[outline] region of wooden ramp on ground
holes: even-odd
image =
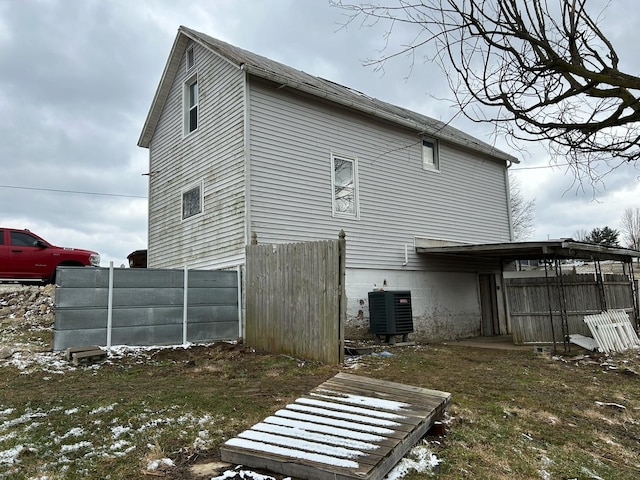
[[[436,420],[442,416],[450,401],[449,393],[343,373],[339,373],[304,396],[225,443],[221,448],[221,457],[223,461],[291,476],[298,479],[319,480],[381,480],[396,464],[428,431]]]

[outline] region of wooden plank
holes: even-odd
[[[407,403],[418,402],[423,401],[427,406],[434,400],[431,398],[441,398],[445,399],[450,397],[450,393],[427,389],[419,387],[402,385],[402,387],[397,387],[397,383],[385,381],[370,379],[366,377],[340,373],[333,378],[329,380],[327,385],[337,385],[331,382],[335,380],[339,380],[341,384],[374,392],[380,395],[390,395],[396,398],[404,398]],[[374,384],[376,389],[373,389]]]
[[[418,440],[423,437],[448,406],[451,397],[449,393],[340,373],[269,417],[225,443],[221,448],[222,461],[266,469],[278,473],[311,480],[381,480]]]
[[[379,398],[383,400],[387,398],[394,398],[404,402],[412,404],[413,407],[419,407],[423,405],[430,407],[434,401],[438,402],[441,397],[438,395],[429,395],[428,392],[417,392],[395,391],[392,386],[386,386],[380,385],[379,390],[372,393],[368,392],[375,398]],[[330,378],[322,387],[322,389],[356,395],[360,392],[366,392],[369,387],[366,383],[359,384],[355,383],[342,383],[345,381],[336,381]],[[315,392],[320,390],[313,390]]]
[[[78,366],[82,363],[91,363],[94,361],[101,361],[106,360],[107,356],[107,352],[99,349],[93,350],[77,352],[72,354],[72,361],[73,365]]]
[[[362,396],[358,394],[347,396],[335,394],[339,393],[334,390],[323,390],[311,391],[309,394],[299,398],[298,401],[303,401],[310,405],[317,403],[328,406],[327,408],[339,410],[351,410],[358,407],[358,403],[352,399]],[[397,421],[409,424],[416,424],[422,418],[429,413],[431,409],[424,408],[418,409],[413,408],[402,408],[402,414]],[[386,408],[382,405],[375,408],[378,412],[390,414],[396,414],[398,410],[391,408]]]
[[[100,347],[97,345],[88,345],[86,346],[70,347],[65,350],[65,357],[67,361],[71,361],[73,357],[73,354],[80,353],[78,352],[91,351],[100,350]]]

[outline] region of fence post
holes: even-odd
[[[243,296],[242,285],[242,272],[240,263],[237,267],[237,286],[238,292],[237,296],[238,302],[238,337],[239,339],[244,337],[244,332],[242,323],[243,319],[242,310],[242,300]]]
[[[347,299],[346,294],[345,276],[346,264],[346,233],[341,229],[339,233],[339,240],[338,244],[339,248],[338,275],[339,286],[338,299],[338,323],[339,321],[338,330],[338,346],[339,350],[338,355],[338,363],[344,363],[344,349],[345,345],[344,340],[344,331],[346,320]]]
[[[188,306],[187,308],[188,300],[188,269],[187,265],[184,266],[183,303],[183,346],[187,346],[187,318],[188,318],[187,314]]]
[[[113,282],[114,266],[113,261],[110,261],[109,269],[108,288],[108,295],[107,318],[107,340],[106,344],[107,348],[111,348],[112,340],[112,329],[113,293]]]

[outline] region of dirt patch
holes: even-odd
[[[233,342],[214,342],[216,343],[205,345],[194,345],[187,348],[181,347],[165,348],[154,351],[151,355],[151,359],[161,361],[167,361],[186,362],[194,366],[211,361],[226,360],[237,358],[246,353],[252,353],[254,349],[247,349],[244,345]]]

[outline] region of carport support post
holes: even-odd
[[[187,265],[184,266],[183,295],[183,345],[186,346],[187,344],[187,313],[188,291],[188,269]]]
[[[108,297],[107,336],[107,340],[106,344],[107,348],[111,348],[112,340],[112,322],[113,300],[113,280],[114,268],[113,261],[111,261],[109,267],[108,290]]]
[[[546,288],[549,310],[549,314],[551,330],[552,335],[554,352],[556,351],[556,340],[554,328],[553,317],[553,311],[550,286],[550,281],[548,273],[547,258],[546,253],[543,257],[543,261],[545,269]]]

